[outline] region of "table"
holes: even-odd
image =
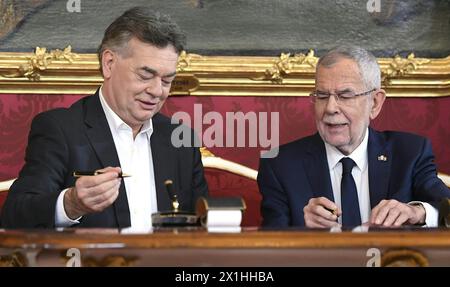
[[[203,228],[160,228],[147,233],[124,233],[115,229],[71,229],[49,230],[0,230],[0,266],[151,266],[176,267],[191,266],[197,267],[210,266],[256,267],[299,266],[450,266],[450,231],[446,229],[385,229],[362,232],[294,229],[284,230],[265,230],[257,228],[245,228],[238,232],[209,232]]]

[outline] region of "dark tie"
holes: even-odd
[[[356,164],[351,158],[345,157],[340,160],[342,164],[341,196],[342,220],[342,225],[348,227],[352,227],[356,226],[361,225],[361,219],[359,206],[358,197],[356,186],[351,172],[353,168]]]

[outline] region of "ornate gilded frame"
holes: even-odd
[[[307,96],[314,86],[314,71],[318,59],[311,49],[307,54],[283,54],[279,57],[239,56],[204,56],[182,52],[179,59],[177,77],[172,88],[171,95],[214,96]],[[102,79],[96,54],[74,53],[69,45],[66,49],[49,51],[45,48],[37,47],[34,53],[24,53],[4,52],[0,53],[0,93],[39,94],[90,94],[101,84]],[[450,57],[434,59],[428,58],[416,58],[413,53],[405,58],[399,57],[378,59],[382,70],[383,84],[390,97],[435,97],[450,96]]]

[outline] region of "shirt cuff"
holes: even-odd
[[[430,204],[426,202],[416,201],[412,201],[407,204],[413,205],[416,204],[421,204],[424,208],[426,213],[425,216],[425,225],[422,227],[437,227],[438,225],[438,210]]]
[[[81,223],[78,221],[83,217],[80,217],[74,220],[70,219],[67,215],[64,208],[64,197],[65,193],[70,189],[68,188],[62,191],[58,197],[56,205],[55,216],[55,226],[58,227],[69,227],[75,224]]]

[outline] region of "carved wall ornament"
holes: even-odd
[[[290,53],[282,53],[278,60],[276,60],[272,67],[268,68],[265,72],[265,77],[262,79],[270,80],[274,83],[278,84],[282,84],[285,76],[291,73],[296,66],[307,65],[311,68],[315,68],[316,64],[317,64],[318,58],[314,56],[314,52],[311,48],[306,55],[302,53],[295,54],[292,58]]]
[[[246,96],[259,97],[264,96],[301,97],[308,96],[314,86],[315,69],[318,59],[312,49],[305,54],[297,54],[283,53],[278,57],[254,56],[204,56],[181,51],[177,65],[177,76],[172,84],[171,95],[180,96]],[[83,95],[92,94],[104,82],[99,70],[98,55],[73,53],[70,45],[62,50],[53,50],[48,52],[46,48],[37,47],[34,53],[0,52],[0,94],[76,94]],[[405,58],[398,56],[391,58],[377,58],[382,72],[383,85],[389,97],[441,97],[450,96],[450,57],[434,59],[416,58],[413,53]]]
[[[72,53],[72,49],[70,45],[63,50],[57,49],[47,52],[47,49],[44,47],[36,47],[35,52],[33,56],[29,57],[28,63],[20,65],[17,72],[9,75],[4,75],[2,76],[12,78],[17,77],[26,77],[32,81],[39,81],[41,76],[41,72],[47,69],[49,65],[55,60],[66,61],[70,63],[74,63],[74,59],[78,57],[76,53]]]
[[[90,257],[83,260],[82,261],[82,266],[85,267],[129,267],[133,266],[138,259],[137,257],[127,257],[119,255],[109,255],[99,260]]]
[[[432,61],[429,59],[419,58],[415,58],[414,53],[410,53],[405,59],[397,55],[389,61],[387,67],[381,69],[382,77],[382,82],[384,86],[389,86],[391,83],[391,79],[395,77],[401,77],[406,75],[418,69],[418,67],[424,64],[430,63]]]
[[[383,253],[381,259],[381,266],[384,267],[429,267],[429,261],[425,255],[418,251],[409,249],[390,249]]]
[[[18,252],[15,252],[10,255],[0,255],[0,267],[24,267],[28,266],[28,262],[26,258],[22,253]]]
[[[181,72],[185,71],[185,69],[189,67],[192,56],[192,54],[188,54],[187,52],[183,50],[179,55],[177,66],[177,72]]]

